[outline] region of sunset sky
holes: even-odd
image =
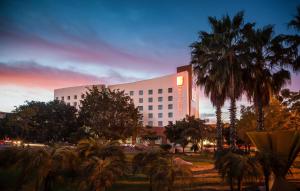
[[[136,0],[78,1],[48,0],[27,1],[0,0],[0,111],[9,112],[26,100],[48,101],[53,99],[53,89],[62,87],[100,83],[110,84],[128,82],[175,73],[177,66],[189,64],[190,60],[190,50],[189,45],[197,39],[197,32],[209,29],[207,17],[212,16],[220,17],[226,13],[232,15],[241,10],[245,11],[246,21],[256,22],[259,27],[269,24],[275,25],[276,33],[293,33],[294,31],[287,28],[287,23],[296,12],[296,7],[300,2],[291,0],[274,1],[248,0],[215,1],[207,0],[188,1],[158,0]],[[293,81],[289,87],[295,90],[300,90],[300,76],[293,75]],[[213,113],[207,99],[202,99],[201,111],[207,113]]]

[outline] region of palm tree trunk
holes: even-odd
[[[265,173],[265,185],[266,191],[269,191],[269,175],[266,175]]]
[[[230,180],[230,190],[233,191],[234,191],[233,180],[230,176],[229,180],[230,178],[229,182]]]
[[[257,131],[264,131],[264,118],[262,102],[260,98],[258,96],[257,101]]]
[[[221,106],[219,105],[217,105],[216,110],[216,118],[217,120],[216,125],[217,141],[217,151],[219,151],[223,149],[223,143],[222,139],[223,139],[222,133],[221,118]]]
[[[232,96],[230,101],[231,101],[229,110],[230,114],[230,149],[232,150],[236,150],[236,101],[234,97],[233,98]]]
[[[241,179],[238,179],[238,191],[241,191],[242,183]]]

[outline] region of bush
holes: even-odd
[[[162,144],[161,143],[160,148],[167,152],[173,147],[169,144]]]

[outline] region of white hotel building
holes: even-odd
[[[133,99],[134,103],[143,115],[143,124],[156,127],[162,127],[166,125],[171,121],[174,122],[182,119],[187,115],[193,115],[199,118],[199,89],[193,82],[193,74],[191,66],[183,66],[177,68],[177,73],[169,75],[151,79],[128,83],[112,85],[108,85],[107,87],[114,90],[122,90]],[[84,99],[84,95],[88,88],[92,88],[92,84],[87,86],[81,86],[58,89],[54,90],[54,95],[55,99],[62,100],[68,104],[75,106],[79,109],[80,101]],[[96,85],[100,88],[106,85]]]

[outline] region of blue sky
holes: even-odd
[[[269,24],[274,24],[276,33],[293,33],[294,31],[287,29],[287,23],[296,12],[296,7],[300,2],[296,1],[260,1],[256,0],[202,1],[138,0],[76,1],[50,0],[26,1],[0,0],[0,111],[9,111],[26,100],[36,100],[47,101],[53,99],[53,89],[68,86],[96,83],[114,83],[127,82],[159,76],[175,72],[177,66],[188,64],[190,60],[190,50],[189,45],[197,39],[197,33],[202,30],[209,31],[207,16],[213,16],[220,17],[225,14],[233,15],[240,10],[245,11],[245,21],[257,22],[257,26],[263,26]],[[295,90],[300,89],[300,77],[294,75],[291,87]],[[214,112],[205,98],[202,102],[202,110],[208,113]]]

